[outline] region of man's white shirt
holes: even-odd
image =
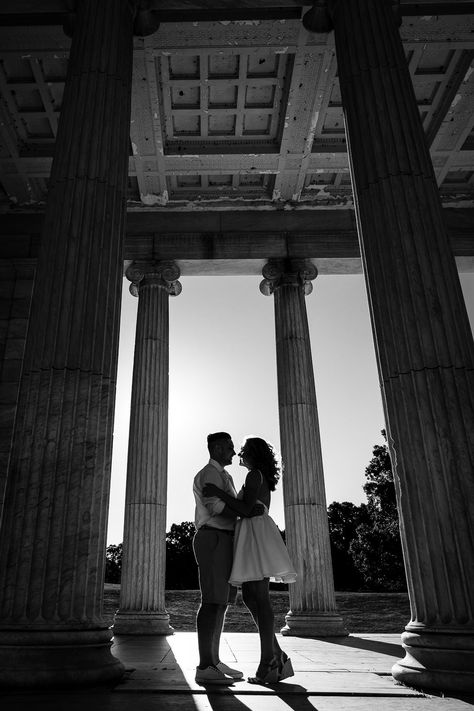
[[[233,530],[235,526],[235,517],[229,517],[222,513],[225,507],[225,503],[217,497],[203,497],[202,490],[206,483],[212,483],[222,489],[231,496],[236,497],[237,495],[231,475],[215,460],[211,458],[206,466],[198,472],[194,479],[193,490],[196,504],[195,513],[195,525],[197,530],[204,525],[208,525],[217,528],[228,530]]]

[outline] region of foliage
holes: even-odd
[[[193,522],[183,522],[179,524],[172,524],[170,531],[166,535],[166,589],[182,590],[187,589],[198,589],[198,574],[192,546],[195,529]],[[122,551],[122,543],[115,545],[108,545],[106,555],[106,566],[105,583],[120,583],[121,577]]]
[[[194,523],[187,521],[178,524],[172,524],[170,531],[166,534],[166,589],[171,590],[183,590],[187,589],[192,590],[198,588],[198,573],[193,551],[192,543],[195,532],[195,528]]]
[[[367,481],[363,487],[368,499],[366,519],[361,521],[355,530],[349,549],[351,557],[363,580],[362,589],[377,591],[406,591],[406,583],[400,538],[394,479],[388,447],[384,445],[374,445],[372,458],[365,471]],[[385,438],[385,430],[381,431]]]
[[[365,471],[365,475],[367,480],[363,487],[365,493],[367,497],[369,508],[379,512],[383,512],[386,516],[395,517],[397,510],[396,499],[393,475],[390,457],[387,445],[375,445],[373,448],[373,456]],[[383,429],[381,433],[386,440],[386,433]]]
[[[122,551],[123,544],[121,543],[117,545],[109,545],[106,550],[106,559],[105,582],[108,583],[119,583],[121,579]]]
[[[397,592],[406,590],[406,584],[398,526],[397,522],[387,521],[379,516],[369,524],[362,524],[357,528],[355,537],[350,547],[353,563],[358,569],[363,581],[361,590],[380,591],[390,591]]]
[[[359,507],[351,502],[332,502],[328,508],[328,519],[335,589],[340,590],[359,590],[363,582],[363,578],[355,565],[350,552],[350,547],[356,531],[364,516],[367,507]]]

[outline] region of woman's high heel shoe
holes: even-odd
[[[286,654],[287,653],[282,652],[280,659],[278,675],[278,681],[288,678],[294,675],[294,672],[291,660]]]
[[[263,675],[259,676],[258,673],[253,677],[248,677],[248,683],[255,684],[273,684],[279,682],[279,664],[278,659],[274,657],[268,665],[264,666],[265,672]],[[259,669],[261,669],[263,665],[259,665]]]

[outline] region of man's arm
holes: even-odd
[[[210,482],[217,489],[222,483],[222,477],[214,467],[202,472],[195,486],[202,504],[211,516],[221,515],[227,517],[234,521],[237,516],[237,513],[228,507],[224,501],[219,497],[213,494],[209,495],[205,495],[203,490],[206,482]]]
[[[238,513],[234,510],[230,508],[227,504],[224,504],[224,508],[222,509],[221,514],[222,515],[229,519],[234,520],[238,517]]]
[[[262,474],[257,470],[252,470],[247,476],[244,489],[244,495],[242,500],[235,498],[220,488],[213,482],[207,480],[203,487],[203,491],[214,498],[218,497],[221,501],[225,503],[225,508],[230,510],[241,517],[251,517],[255,515],[261,515],[265,509],[262,505],[257,504],[257,500],[262,480]]]

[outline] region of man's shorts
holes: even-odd
[[[201,528],[196,532],[193,542],[193,548],[198,567],[202,602],[207,603],[224,605],[234,603],[238,589],[228,583],[233,563],[233,546],[234,536],[230,533],[216,529]]]

